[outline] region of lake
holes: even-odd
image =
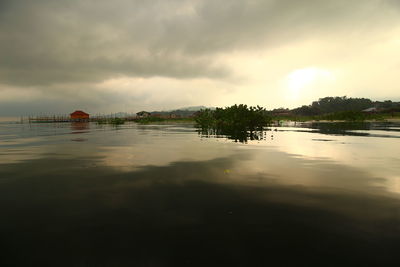
[[[289,124],[271,128],[243,142],[230,136],[203,133],[189,124],[165,125],[142,125],[130,123],[117,127],[92,123],[60,123],[24,124],[0,122],[0,266],[347,266],[399,266],[400,226],[400,123],[318,123]]]

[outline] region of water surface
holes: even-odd
[[[257,139],[241,143],[222,135],[204,135],[191,125],[147,125],[127,124],[117,127],[90,123],[28,124],[4,123],[0,124],[0,266],[301,266],[400,266],[397,254],[400,243],[400,125],[392,123],[354,124],[302,124],[273,127],[259,134]]]

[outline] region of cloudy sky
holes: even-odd
[[[82,109],[92,114],[115,112],[136,112],[140,110],[163,110],[193,105],[224,106],[239,103],[264,106],[269,109],[280,107],[295,107],[325,96],[367,97],[375,100],[390,99],[400,101],[400,0],[123,0],[71,0],[65,1],[43,0],[0,0],[0,116],[14,116],[44,113],[68,113],[76,109]]]

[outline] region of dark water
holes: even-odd
[[[127,124],[118,128],[91,124],[20,124],[0,123],[0,266],[400,266],[399,250],[400,244],[400,125],[392,124],[336,125],[328,124],[275,127],[263,133],[261,140],[248,140],[247,144],[232,141],[223,136],[201,136],[191,125],[145,125]]]

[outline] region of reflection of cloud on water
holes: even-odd
[[[43,159],[24,160],[32,166],[36,164],[34,162],[46,162],[46,169],[51,172],[53,167],[61,171],[77,168],[84,169],[84,173],[92,171],[96,172],[103,169],[120,175],[140,173],[147,170],[163,170],[163,168],[173,171],[173,175],[161,171],[154,177],[148,176],[148,180],[136,177],[136,182],[147,183],[151,184],[155,181],[174,182],[180,181],[185,182],[192,180],[232,185],[265,187],[272,186],[299,186],[315,190],[319,188],[329,188],[333,190],[343,190],[348,191],[387,194],[386,190],[394,191],[392,187],[394,183],[386,177],[373,175],[367,171],[325,159],[309,159],[281,152],[268,148],[261,149],[244,145],[237,147],[233,147],[229,144],[224,148],[219,149],[217,153],[209,155],[207,147],[191,144],[190,149],[199,148],[191,154],[192,159],[186,157],[188,147],[183,144],[181,148],[175,144],[173,150],[163,149],[159,154],[157,150],[146,149],[142,146],[122,147],[104,147],[97,153],[83,153],[73,161],[71,157],[72,151],[65,150],[64,156],[57,154],[53,155],[49,152],[42,154]],[[48,165],[51,158],[58,160],[56,162],[69,161],[78,163],[61,165]],[[213,146],[211,142],[209,149]],[[26,163],[22,162],[21,167]]]
[[[215,142],[203,142],[192,134],[182,134],[178,136],[158,137],[153,135],[145,136],[141,136],[141,142],[134,141],[132,142],[127,141],[126,145],[110,146],[104,146],[100,147],[96,155],[100,157],[103,165],[119,168],[126,171],[132,170],[144,166],[164,166],[178,161],[205,160],[210,160],[215,158],[224,157],[236,152],[232,149],[234,145],[228,143],[222,144]]]
[[[315,140],[326,139],[326,135],[313,132],[290,131],[292,128],[280,128],[288,131],[273,131],[274,139],[265,141],[251,141],[247,144],[236,144],[221,138],[200,139],[192,127],[160,125],[142,125],[128,124],[119,129],[103,127],[98,129],[93,124],[90,133],[77,134],[70,138],[71,124],[65,124],[57,128],[53,125],[40,125],[30,129],[26,135],[15,138],[6,132],[0,146],[6,149],[0,152],[1,164],[51,157],[60,159],[81,158],[96,158],[95,165],[110,167],[127,172],[148,166],[166,166],[175,162],[196,161],[206,161],[218,158],[231,157],[238,154],[248,159],[237,160],[225,175],[225,179],[243,181],[251,177],[264,178],[252,174],[264,173],[278,180],[282,184],[299,184],[309,186],[329,185],[333,187],[352,188],[365,191],[365,183],[359,181],[366,175],[385,179],[368,180],[376,186],[381,186],[392,192],[400,192],[400,167],[397,150],[393,149],[397,144],[396,140],[391,138],[377,138],[335,135],[331,142],[316,142]],[[84,129],[88,124],[78,125]]]
[[[375,177],[360,169],[342,165],[327,161],[313,161],[289,156],[285,153],[261,150],[243,151],[223,157],[193,161],[187,160],[170,162],[164,165],[143,165],[139,168],[129,170],[101,164],[104,159],[100,157],[81,157],[73,159],[69,158],[54,158],[50,156],[40,159],[27,160],[16,164],[3,164],[1,172],[14,173],[12,180],[29,177],[35,177],[40,178],[42,174],[49,176],[57,175],[59,180],[68,179],[80,179],[84,183],[93,183],[92,178],[98,179],[100,187],[108,178],[116,179],[111,183],[118,188],[135,187],[146,187],[158,184],[182,185],[188,183],[197,182],[235,186],[247,186],[259,188],[284,187],[313,192],[336,192],[355,194],[392,195],[383,187],[385,179]],[[83,190],[91,190],[87,188]]]

